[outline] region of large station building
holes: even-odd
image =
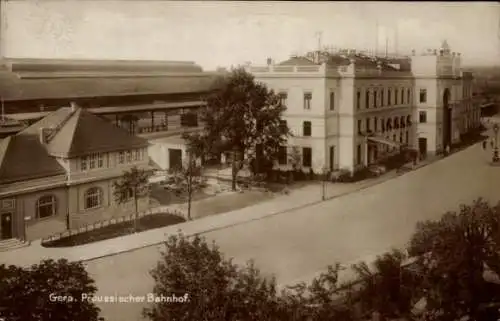
[[[462,135],[480,125],[480,107],[472,101],[472,74],[461,71],[461,53],[451,52],[447,43],[443,42],[441,48],[405,57],[379,57],[360,54],[353,50],[330,52],[317,51],[304,56],[295,56],[276,65],[270,58],[265,66],[247,66],[248,70],[260,81],[266,84],[281,96],[282,102],[288,107],[284,118],[293,134],[284,153],[289,153],[291,147],[298,147],[302,156],[302,166],[317,171],[347,169],[352,171],[375,162],[390,153],[397,152],[403,145],[418,150],[422,158],[438,152],[460,141]],[[280,157],[282,167],[286,165],[287,157]]]

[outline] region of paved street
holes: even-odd
[[[264,273],[275,273],[281,284],[307,279],[336,261],[351,263],[371,257],[394,246],[401,247],[408,241],[416,222],[425,219],[437,218],[447,210],[457,209],[459,203],[469,202],[480,196],[490,200],[500,200],[500,167],[492,167],[487,164],[490,154],[486,154],[478,145],[413,172],[359,192],[301,209],[205,234],[209,240],[215,240],[227,256],[240,263],[253,258]],[[151,291],[153,284],[148,272],[154,267],[158,257],[158,247],[150,247],[132,252],[87,262],[88,270],[96,280],[100,295],[123,294],[141,295]],[[102,304],[103,315],[113,321],[138,320],[141,306],[134,304]]]

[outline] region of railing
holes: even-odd
[[[78,228],[70,229],[63,232],[60,232],[44,238],[43,237],[41,241],[42,245],[49,242],[72,236],[77,235],[98,229],[120,223],[135,221],[136,215],[131,213],[130,215],[113,218],[108,220],[104,220],[98,221],[94,223],[84,225]],[[137,217],[138,219],[143,217],[167,212],[174,215],[181,217],[185,219],[186,215],[180,211],[166,207],[161,207],[149,210],[144,212],[138,213]]]

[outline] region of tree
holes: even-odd
[[[196,164],[196,158],[190,155],[185,165],[181,166],[172,170],[165,186],[175,193],[180,194],[186,195],[188,205],[187,218],[189,220],[191,220],[191,209],[192,199],[194,192],[204,187],[205,185],[205,180],[202,174],[202,167]]]
[[[284,145],[289,134],[288,127],[281,122],[281,117],[286,108],[282,105],[278,96],[263,84],[255,81],[253,76],[241,68],[235,68],[227,75],[223,76],[219,80],[213,94],[209,95],[207,99],[207,107],[200,113],[200,119],[204,126],[203,133],[193,136],[187,135],[188,144],[198,144],[200,141],[209,152],[216,153],[230,152],[232,156],[232,189],[236,190],[236,181],[238,172],[243,168],[245,158],[250,161],[256,158],[258,168],[260,158],[267,159],[276,159],[280,146]]]
[[[45,260],[38,264],[25,269],[20,267],[0,265],[0,318],[11,321],[21,320],[40,321],[92,321],[103,320],[98,317],[100,310],[91,300],[85,299],[94,296],[97,289],[81,262],[75,263],[62,259],[58,261]]]
[[[150,172],[145,170],[140,170],[135,166],[128,171],[124,171],[123,175],[120,181],[113,183],[114,189],[114,196],[116,201],[120,204],[125,203],[133,199],[134,203],[134,232],[137,232],[138,207],[138,203],[139,199],[148,195],[149,195],[149,182]]]
[[[225,259],[216,244],[209,245],[204,239],[197,235],[190,240],[180,234],[171,236],[165,243],[166,248],[155,269],[151,273],[155,282],[153,293],[157,296],[168,296],[187,297],[186,303],[178,304],[159,302],[144,310],[144,315],[153,321],[173,320],[180,321],[202,320],[211,321],[246,321],[261,320],[266,321],[281,320],[275,317],[279,311],[275,280],[266,280],[251,262],[245,268],[240,268],[229,260]]]
[[[282,320],[303,321],[315,321],[328,320],[349,321],[355,319],[355,311],[350,290],[345,288],[339,281],[340,264],[335,264],[328,267],[326,272],[321,273],[318,277],[314,278],[309,285],[303,282],[287,287],[283,290],[280,307],[285,312],[281,315],[287,317]]]
[[[437,316],[442,320],[456,320],[462,317],[467,316],[477,320],[481,312],[481,307],[490,301],[493,296],[498,295],[498,290],[488,285],[483,276],[486,267],[490,268],[495,274],[500,275],[499,235],[500,227],[500,205],[491,206],[482,199],[477,199],[471,206],[461,205],[459,213],[453,212],[446,213],[440,220],[433,222],[428,221],[418,225],[417,230],[410,242],[410,254],[420,255],[417,264],[424,277],[422,286],[426,293],[427,309],[429,314]]]
[[[300,169],[302,164],[302,155],[300,150],[299,147],[295,146],[293,146],[290,152],[287,156],[288,156],[288,160],[292,167],[294,171],[296,171]]]
[[[377,257],[373,264],[373,269],[365,262],[354,265],[353,268],[360,282],[360,286],[356,293],[356,301],[360,303],[362,312],[367,316],[373,313],[379,313],[381,317],[390,319],[410,317],[414,303],[418,300],[419,296],[418,290],[419,282],[419,276],[410,269],[407,269],[402,266],[408,258],[405,254],[398,250],[393,251]]]

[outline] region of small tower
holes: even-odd
[[[443,40],[442,44],[441,45],[440,52],[442,49],[443,54],[445,55],[449,55],[450,53],[450,48],[447,42],[447,40]]]

